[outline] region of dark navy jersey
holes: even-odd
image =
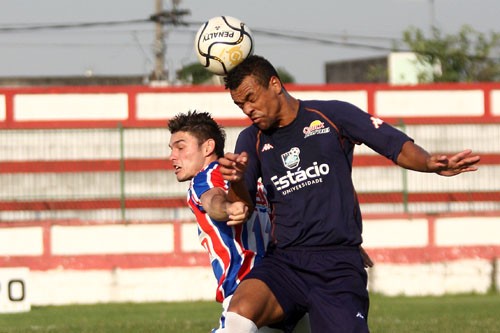
[[[247,151],[250,157],[246,177],[247,187],[254,193],[258,178],[262,177],[273,212],[271,236],[275,246],[282,248],[293,246],[308,247],[335,246],[339,245],[354,246],[361,244],[362,222],[359,205],[351,176],[354,145],[363,143],[380,154],[395,162],[405,142],[411,139],[407,135],[349,103],[338,101],[301,101],[296,119],[287,126],[267,131],[261,131],[254,125],[243,130],[237,139],[235,152]]]

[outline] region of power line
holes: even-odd
[[[111,26],[126,25],[142,23],[150,23],[152,19],[136,19],[134,20],[108,21],[100,22],[87,22],[60,24],[35,25],[17,26],[8,26],[0,27],[0,33],[5,32],[21,32],[26,31],[49,30],[74,29],[75,28],[86,28],[102,26]]]
[[[284,38],[301,41],[316,42],[322,44],[334,45],[347,47],[360,48],[370,49],[382,51],[394,51],[395,47],[380,46],[371,44],[357,43],[345,41],[338,41],[330,39],[316,37],[310,36],[305,36],[290,34],[289,33],[275,32],[257,29],[252,29],[252,32],[254,32],[269,36]],[[348,39],[349,37],[344,36],[344,39]]]
[[[152,15],[146,19],[140,19],[113,21],[91,22],[67,23],[43,25],[35,25],[0,26],[0,33],[4,33],[45,30],[59,30],[96,27],[111,26],[116,26],[156,22],[164,25],[169,24],[174,26],[197,27],[201,26],[205,22],[197,22],[193,21],[189,22],[182,21],[179,17],[187,14],[187,11],[163,11]],[[299,41],[312,42],[329,45],[334,45],[346,47],[363,48],[384,51],[395,51],[394,47],[381,46],[371,44],[350,42],[349,40],[359,39],[398,42],[398,40],[389,37],[363,36],[344,34],[329,34],[313,32],[303,32],[297,31],[293,32],[275,31],[269,29],[251,28],[252,32],[262,35]],[[333,38],[340,39],[335,41]]]

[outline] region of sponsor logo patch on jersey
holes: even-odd
[[[330,127],[326,126],[326,128],[324,122],[319,120],[315,120],[311,122],[309,126],[304,127],[303,132],[305,135],[304,134],[304,138],[315,135],[329,133],[330,131]]]
[[[323,176],[329,175],[330,169],[327,163],[319,164],[316,160],[310,166],[304,168],[300,167],[294,171],[287,170],[286,174],[281,176],[277,175],[272,176],[270,179],[273,183],[278,191],[284,196],[312,185],[322,183],[323,181]]]
[[[300,149],[296,147],[292,147],[288,152],[282,154],[281,156],[284,166],[289,169],[293,169],[297,167],[299,165],[300,161]]]
[[[294,192],[316,184],[323,183],[323,176],[329,175],[330,169],[329,165],[325,163],[319,165],[317,161],[315,161],[311,165],[304,167],[303,166],[299,167],[300,159],[300,149],[297,147],[293,147],[288,152],[281,154],[283,165],[288,169],[284,175],[275,175],[270,178],[277,190],[284,196]]]

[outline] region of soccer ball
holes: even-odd
[[[240,63],[247,57],[253,53],[253,40],[251,31],[245,23],[236,18],[228,16],[218,16],[210,19],[201,26],[196,35],[195,42],[195,49],[199,62],[211,72],[217,75],[227,75],[228,72]]]

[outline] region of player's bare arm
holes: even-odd
[[[411,141],[407,141],[403,146],[397,160],[397,164],[402,167],[416,171],[427,172],[433,172],[443,176],[453,176],[465,172],[475,171],[478,169],[476,165],[480,160],[480,156],[472,154],[472,150],[467,149],[450,157],[445,155],[431,154],[426,151],[421,147]]]
[[[249,212],[253,211],[254,205],[247,188],[244,179],[237,181],[230,181],[229,191],[227,195],[228,201],[235,203],[240,202],[244,203],[248,208]]]
[[[242,202],[246,203],[250,211],[253,211],[253,201],[249,193],[244,180],[243,176],[247,166],[248,158],[248,154],[244,152],[240,154],[226,153],[227,158],[223,157],[220,159],[227,159],[224,165],[221,164],[219,159],[219,163],[221,166],[221,172],[226,179],[226,173],[232,174],[236,173],[236,177],[229,177],[230,185],[228,195],[228,200],[232,202],[242,201]]]
[[[247,165],[248,157],[246,153],[238,154],[226,153],[227,158],[223,157],[219,160],[219,164],[221,165],[221,172],[226,180],[230,180],[230,184],[228,194],[228,200],[231,202],[241,202],[245,203],[248,209],[248,212],[252,212],[254,208],[253,202],[244,181],[243,175]],[[227,173],[233,174],[234,169],[238,176],[226,178]],[[240,221],[232,219],[232,220],[227,223],[230,225],[240,223]],[[223,164],[220,163],[221,159],[224,159]]]
[[[228,221],[228,225],[235,225],[244,222],[248,216],[249,209],[245,203],[240,201],[235,202],[231,202],[228,200],[226,192],[220,188],[212,188],[204,193],[201,197],[201,201],[204,209],[212,219],[219,221]]]

